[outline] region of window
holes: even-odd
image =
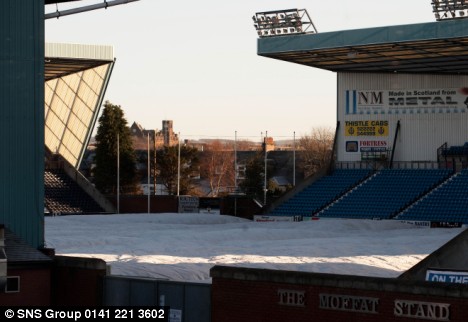
[[[20,292],[20,277],[18,276],[8,276],[7,279],[5,289],[5,293],[15,293]]]

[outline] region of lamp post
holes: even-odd
[[[268,131],[265,132],[264,145],[264,206],[266,206],[267,200],[267,190],[268,192],[267,185],[267,143]]]
[[[180,131],[178,134],[178,168],[177,185],[177,195],[179,198],[180,188],[180,175],[181,169],[180,171],[181,163],[180,159],[181,157],[181,153],[180,136]]]
[[[235,131],[234,151],[234,175],[234,183],[235,189],[234,194],[235,192],[234,201],[234,216],[237,216],[237,195],[238,191],[237,180],[237,173],[238,169],[237,164],[237,131]]]
[[[148,194],[147,201],[147,207],[148,215],[150,212],[150,139],[149,130],[147,133],[147,196]]]
[[[295,132],[294,130],[293,137],[293,187],[295,187],[296,183],[296,145]]]
[[[120,212],[120,152],[119,133],[117,133],[117,214],[121,213]]]

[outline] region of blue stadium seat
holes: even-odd
[[[380,171],[362,184],[326,209],[319,214],[320,217],[339,218],[389,219],[393,217],[401,211],[410,205],[421,196],[425,194],[446,179],[451,175],[451,170],[443,169],[386,169]]]
[[[429,221],[452,222],[460,222],[468,224],[468,168],[455,175],[442,185],[430,193],[415,204],[399,215],[396,219],[405,220],[418,220]]]
[[[271,215],[286,216],[295,216],[299,215],[304,216],[311,216],[338,198],[365,178],[370,174],[370,170],[364,169],[336,169],[332,175],[325,176],[313,183],[276,208],[270,213]]]

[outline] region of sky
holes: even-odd
[[[111,274],[167,279],[175,281],[203,282],[210,283],[209,269],[215,265],[221,265],[323,273],[395,278],[416,264],[460,233],[465,228],[441,229],[420,228],[394,220],[323,219],[305,222],[254,222],[240,218],[215,214],[139,214],[45,217],[46,246],[54,249],[58,255],[99,258],[111,266]]]
[[[163,119],[174,120],[174,132],[180,132],[182,139],[219,138],[233,139],[236,131],[239,139],[259,140],[266,131],[276,140],[292,138],[295,131],[297,137],[308,134],[315,127],[325,127],[334,130],[336,123],[336,73],[257,56],[257,37],[252,18],[255,12],[295,8],[307,10],[318,31],[323,32],[435,21],[430,0],[398,0],[386,1],[364,0],[355,1],[347,0],[324,1],[246,0],[230,1],[208,0],[185,0],[171,1],[141,0],[127,4],[75,15],[46,20],[46,42],[53,42],[107,45],[113,45],[117,61],[104,99],[123,107],[129,126],[135,121],[147,129],[160,129]],[[84,0],[71,5],[59,4],[60,9],[104,2],[101,0]],[[56,5],[47,5],[46,13],[56,11]]]

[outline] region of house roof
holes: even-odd
[[[8,263],[42,263],[47,264],[52,262],[52,259],[36,249],[27,244],[25,241],[16,235],[11,231],[5,227],[5,251]]]

